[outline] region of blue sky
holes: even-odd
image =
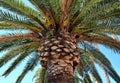
[[[111,62],[113,66],[119,75],[120,75],[120,54],[116,54],[111,50],[109,50],[101,46],[100,45],[100,49],[106,56]],[[5,78],[1,76],[3,74],[1,72],[0,74],[0,83],[15,83],[16,78],[18,77],[23,68],[23,67],[25,64],[27,60],[24,60],[21,65],[18,65],[20,66],[16,68],[15,71],[12,72],[9,76]],[[34,79],[33,81],[32,79],[36,70],[38,69],[38,66],[35,70],[35,71],[30,71],[28,74],[28,76],[27,74],[21,83],[27,83],[25,82],[30,83],[34,83]],[[9,62],[9,63],[1,68],[0,67],[0,72],[6,71],[5,70],[10,66],[8,66],[12,61]],[[100,69],[97,65],[98,71],[99,69],[100,75],[101,75],[103,80],[105,80],[105,76],[104,78],[103,73],[101,69],[101,67]],[[3,30],[1,31],[0,29],[0,35],[5,34],[6,34]],[[3,52],[1,53],[0,54],[0,58],[2,55],[3,54],[5,53]],[[116,83],[116,82],[112,80],[111,83]],[[27,1],[28,0],[26,0],[26,4],[27,3],[30,5]],[[6,32],[9,33],[9,31]],[[102,82],[105,83],[105,82],[106,81]]]

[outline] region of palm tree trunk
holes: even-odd
[[[48,83],[73,83],[73,69],[72,65],[69,64],[71,63],[68,64],[69,61],[65,60],[67,61],[61,60],[55,60],[51,62],[50,61],[50,65],[49,63],[47,70],[48,72]]]
[[[75,42],[72,40],[75,40],[68,37],[56,37],[58,38],[53,38],[50,40],[45,40],[38,50],[39,52],[39,53],[41,64],[45,69],[46,67],[46,69],[48,73],[47,77],[48,81],[48,83],[73,83],[73,75],[74,71],[76,68],[80,60],[80,56],[79,51]]]

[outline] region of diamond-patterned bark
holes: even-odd
[[[42,66],[46,68],[48,72],[48,76],[57,76],[59,74],[68,74],[73,75],[73,73],[79,62],[80,57],[79,54],[77,47],[77,45],[73,42],[70,40],[63,38],[65,39],[63,39],[59,37],[58,38],[54,38],[50,40],[46,40],[42,42],[45,42],[41,44],[38,50],[39,51],[39,55]]]

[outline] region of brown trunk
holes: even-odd
[[[53,39],[48,39],[44,41],[43,42],[40,46],[38,50],[39,52],[39,56],[41,63],[41,64],[47,71],[48,72],[47,76],[48,82],[46,83],[73,83],[73,77],[74,71],[77,67],[77,65],[78,65],[80,61],[80,57],[79,50],[77,47],[76,42],[74,40],[76,39],[71,39],[73,38],[69,36],[69,35],[64,35],[64,36],[52,38]]]
[[[48,64],[48,69],[47,67],[48,75],[48,83],[73,83],[73,68],[71,64],[70,65],[70,61],[66,60],[65,61],[58,59],[60,60],[55,60],[50,62],[50,64]]]
[[[64,75],[60,74],[62,75],[57,76],[57,78],[49,77],[48,79],[48,83],[73,83],[73,76]]]

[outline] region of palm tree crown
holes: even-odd
[[[0,59],[0,67],[4,66],[5,64],[14,58],[15,59],[8,69],[3,73],[3,76],[8,76],[26,57],[31,56],[31,57],[24,68],[17,80],[16,83],[20,83],[24,76],[30,71],[34,69],[39,61],[39,57],[43,67],[47,67],[46,64],[42,63],[43,57],[41,59],[42,53],[40,49],[41,49],[43,44],[47,46],[50,46],[49,45],[46,41],[46,40],[50,40],[51,44],[52,39],[60,37],[65,38],[69,38],[64,40],[69,40],[73,43],[77,45],[77,49],[75,50],[79,51],[80,57],[80,61],[73,61],[75,66],[73,66],[75,70],[74,75],[74,83],[80,83],[78,82],[87,83],[92,83],[95,81],[99,82],[97,83],[102,83],[101,77],[100,77],[95,65],[96,64],[97,64],[102,68],[105,73],[105,78],[106,76],[107,83],[110,83],[109,76],[113,78],[117,83],[120,83],[120,78],[119,76],[112,66],[110,62],[105,56],[103,53],[101,53],[99,49],[97,44],[103,45],[104,46],[109,49],[111,49],[116,53],[120,54],[120,42],[117,37],[118,36],[115,36],[120,34],[120,1],[118,0],[29,0],[29,3],[33,4],[32,5],[32,7],[25,3],[25,1],[21,0],[0,0],[0,29],[7,31],[8,30],[27,30],[27,32],[25,33],[19,33],[2,36],[0,36],[0,51],[2,51],[7,50],[7,51]],[[46,83],[46,78],[47,72],[45,68],[40,68],[36,73],[35,77],[37,77],[36,79],[36,83]],[[65,52],[69,51],[66,48]]]

